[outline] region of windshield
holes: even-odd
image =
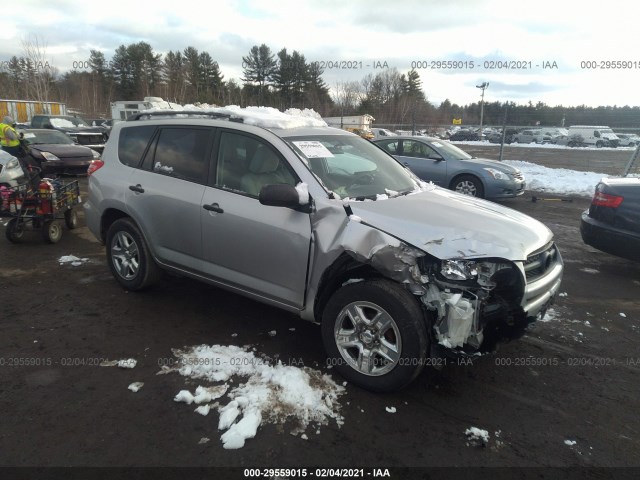
[[[442,156],[448,159],[463,160],[473,159],[473,157],[456,146],[450,143],[443,141],[434,141],[430,144],[437,149]]]
[[[411,192],[417,187],[417,183],[405,169],[391,157],[369,142],[357,136],[345,135],[321,135],[317,136],[300,136],[284,138],[306,162],[313,173],[331,190],[341,197],[376,199],[377,195],[391,195]]]
[[[36,132],[24,132],[24,139],[27,143],[31,145],[40,144],[74,144],[73,140],[65,134],[59,131],[51,130],[52,131]]]
[[[68,116],[62,116],[60,117],[50,117],[51,124],[57,128],[62,128],[85,127],[90,127],[85,121],[80,118]]]

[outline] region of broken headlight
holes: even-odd
[[[444,260],[441,262],[440,273],[445,279],[456,281],[463,281],[477,279],[478,273],[476,262],[465,260]]]

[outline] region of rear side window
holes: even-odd
[[[212,136],[212,130],[207,128],[189,128],[178,127],[174,128],[162,128],[156,146],[151,170],[156,173],[172,176],[204,184],[207,178],[209,162],[207,154]]]
[[[147,125],[145,126],[139,126],[124,128],[120,132],[118,148],[118,155],[121,163],[134,168],[138,167],[145,151],[155,131],[156,127]]]

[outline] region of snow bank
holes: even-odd
[[[610,176],[602,173],[576,171],[562,168],[550,168],[524,161],[510,160],[505,160],[504,163],[520,170],[525,176],[527,190],[532,190],[565,195],[573,195],[591,197],[594,193],[595,187],[601,178]]]
[[[247,438],[254,438],[262,422],[281,423],[292,418],[297,424],[297,431],[303,431],[311,422],[326,424],[333,418],[339,426],[343,423],[338,398],[346,389],[334,383],[329,376],[307,367],[301,368],[280,363],[273,365],[267,360],[255,356],[253,352],[236,346],[202,345],[182,350],[174,350],[174,355],[179,359],[177,371],[185,377],[213,382],[226,382],[237,376],[244,377],[246,381],[228,392],[228,403],[218,408],[219,418],[218,429],[227,431],[220,436],[225,449],[234,449],[243,447]],[[196,400],[210,401],[223,395],[229,387],[225,384],[207,388],[199,386],[195,396],[187,390],[180,391],[173,400],[188,403],[201,403]],[[202,414],[209,413],[209,409],[199,408],[197,412]]]

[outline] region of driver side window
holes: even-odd
[[[284,160],[270,145],[255,138],[230,132],[222,132],[220,142],[218,156],[216,185],[223,188],[239,191],[257,197],[263,186],[271,184],[283,184],[296,185],[296,179]]]

